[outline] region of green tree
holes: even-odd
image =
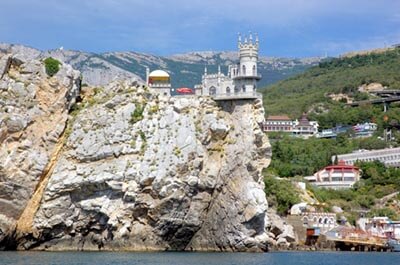
[[[45,68],[47,75],[51,77],[52,76],[56,74],[59,71],[61,63],[57,60],[51,57],[49,57],[44,60]]]

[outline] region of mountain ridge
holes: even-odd
[[[161,56],[131,51],[121,51],[98,53],[73,50],[55,49],[42,51],[38,49],[18,44],[14,44],[0,43],[0,50],[11,50],[15,53],[21,53],[31,59],[35,58],[42,59],[48,57],[53,57],[71,65],[82,73],[83,77],[83,83],[94,86],[103,86],[116,79],[135,79],[141,81],[145,79],[146,66],[152,70],[161,69],[168,71],[171,75],[172,87],[179,87],[186,86],[191,87],[201,82],[201,77],[204,71],[204,67],[207,66],[209,72],[216,72],[219,64],[223,73],[227,72],[228,65],[235,63],[238,59],[237,51],[197,51],[167,56]],[[302,72],[308,68],[316,65],[324,58],[320,57],[300,58],[286,58],[259,56],[259,71],[264,78],[260,81],[259,87],[263,87]]]

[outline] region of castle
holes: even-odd
[[[259,40],[257,35],[255,36],[255,40],[253,40],[253,36],[250,32],[249,36],[245,36],[243,42],[240,34],[238,39],[239,59],[239,63],[233,65],[229,65],[227,75],[221,72],[221,68],[218,66],[218,73],[214,74],[208,74],[206,66],[202,78],[202,83],[195,86],[195,95],[200,96],[210,96],[215,100],[255,99],[257,98],[261,98],[261,94],[256,92],[257,87],[257,83],[261,78],[257,71],[258,54],[259,46]],[[167,96],[171,96],[170,89],[171,91],[170,77],[167,72],[160,70],[156,70],[150,73],[148,67],[146,70],[146,84],[152,89],[163,95]]]
[[[257,83],[261,78],[257,71],[258,54],[259,46],[259,40],[257,34],[254,42],[251,32],[248,37],[246,35],[243,42],[240,34],[238,39],[239,59],[239,63],[234,65],[229,65],[227,75],[221,73],[220,67],[218,67],[218,73],[214,74],[208,74],[206,66],[202,79],[202,84],[194,86],[196,95],[212,96],[215,100],[236,99],[248,99],[261,97],[257,92],[256,94]]]

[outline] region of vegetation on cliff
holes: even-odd
[[[58,60],[51,57],[49,57],[44,60],[45,68],[47,75],[51,77],[52,76],[56,74],[59,71],[61,63]]]
[[[278,140],[272,140],[272,160],[270,165],[268,171],[276,175],[283,177],[308,176],[313,174],[323,167],[332,163],[331,158],[332,156],[350,152],[357,149],[378,149],[386,147],[387,143],[376,138],[367,138],[349,139],[345,134],[341,134],[335,139],[319,139],[315,138],[305,139],[284,136]]]
[[[289,180],[285,179],[278,179],[272,176],[266,175],[264,177],[265,188],[266,187],[265,191],[270,208],[271,207],[276,208],[279,214],[284,214],[295,204],[300,202],[300,200],[298,192],[294,186]]]
[[[350,152],[356,149],[378,149],[386,147],[387,143],[374,137],[359,139],[349,139],[346,135],[342,134],[335,139],[323,139],[311,138],[307,140],[303,139],[284,136],[276,140],[277,136],[272,141],[272,158],[271,163],[265,174],[265,182],[267,189],[267,197],[272,206],[276,208],[280,214],[286,213],[293,204],[297,203],[299,194],[291,183],[291,181],[300,181],[302,176],[310,176],[327,165],[332,164],[331,158],[335,155]],[[333,206],[340,206],[346,213],[346,217],[353,223],[360,211],[368,211],[368,215],[381,214],[395,218],[400,218],[399,214],[400,210],[393,206],[390,201],[381,205],[376,205],[377,201],[383,197],[400,190],[400,169],[392,168],[386,168],[381,162],[375,162],[362,163],[356,164],[361,168],[362,174],[362,179],[356,184],[354,188],[346,190],[334,190],[319,188],[307,185],[307,189],[314,195],[315,199],[325,205],[325,210],[330,211]],[[272,176],[287,177],[280,180]]]

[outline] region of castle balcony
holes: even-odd
[[[252,92],[241,92],[233,93],[217,94],[211,95],[212,99],[216,101],[233,100],[252,99],[262,99],[262,94],[254,91],[250,91]]]
[[[171,84],[167,83],[152,83],[154,84],[149,84],[149,87],[152,88],[171,88]]]
[[[260,74],[256,75],[243,75],[239,74],[239,75],[232,76],[232,79],[254,79],[259,80],[263,77]]]

